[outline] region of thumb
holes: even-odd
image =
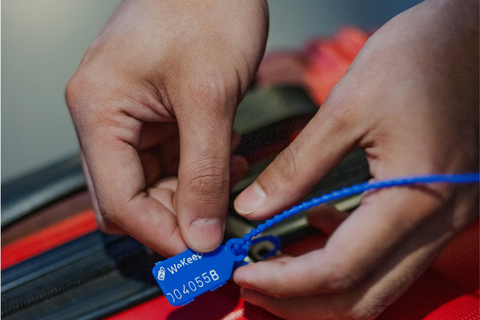
[[[352,112],[341,105],[333,105],[327,100],[314,117],[290,145],[279,154],[274,160],[260,175],[253,184],[248,187],[236,198],[234,205],[237,212],[254,220],[265,219],[292,205],[300,200],[317,184],[320,179],[352,149],[360,137],[361,132],[353,119]]]
[[[224,104],[216,108],[212,107],[190,108],[176,112],[180,136],[180,157],[178,187],[175,200],[178,223],[184,240],[188,247],[201,252],[208,252],[219,246],[223,239],[225,223],[229,197],[231,141],[234,112],[234,108],[226,108]]]

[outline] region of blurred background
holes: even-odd
[[[69,116],[64,97],[64,87],[75,70],[84,52],[120,1],[116,0],[2,0],[1,16],[1,40],[2,48],[1,89],[2,93],[1,102],[1,176],[2,184],[19,178],[52,163],[78,153],[78,145],[75,131]],[[270,30],[267,53],[282,49],[302,49],[308,40],[316,36],[330,35],[344,25],[354,25],[368,31],[380,26],[396,15],[420,2],[419,0],[386,1],[378,0],[304,0],[300,1],[282,0],[270,0],[269,4],[270,8]]]

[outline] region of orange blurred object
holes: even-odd
[[[260,87],[264,86],[279,85],[293,85],[301,87],[308,91],[315,102],[319,105],[323,103],[334,86],[342,77],[362,47],[369,38],[369,34],[355,27],[344,27],[332,37],[315,39],[309,42],[304,51],[280,51],[266,56],[262,62],[258,71],[255,84]]]
[[[321,39],[312,41],[307,47],[307,51],[308,67],[304,76],[305,83],[314,101],[319,105],[323,103],[336,83],[341,79],[356,56],[369,37],[366,33],[359,29],[354,27],[345,27],[338,32],[333,38],[323,40]]]

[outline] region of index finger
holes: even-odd
[[[121,114],[115,120],[115,125],[100,123],[96,117],[82,118],[79,128],[87,127],[91,130],[79,130],[80,139],[85,153],[85,157],[92,180],[93,188],[98,200],[98,206],[102,216],[120,227],[132,236],[161,254],[169,256],[183,251],[186,247],[180,233],[177,222],[176,215],[157,199],[151,196],[150,192],[146,187],[145,175],[139,155],[136,148],[137,141],[136,137],[142,126],[141,121],[132,118],[125,114]]]
[[[443,199],[437,192],[431,193],[432,189],[401,187],[377,192],[370,194],[360,207],[351,214],[336,230],[328,241],[325,247],[298,257],[280,262],[262,262],[239,268],[234,275],[234,279],[237,284],[252,289],[277,297],[297,296],[330,292],[341,292],[350,290],[358,285],[392,253],[401,244],[403,240],[430,216],[437,211]],[[442,232],[445,230],[437,230],[434,232]]]

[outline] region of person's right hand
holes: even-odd
[[[223,237],[230,182],[245,170],[245,159],[230,154],[235,138],[231,133],[236,107],[243,97],[256,72],[264,51],[268,29],[268,8],[265,0],[253,0],[236,2],[215,0],[199,1],[185,1],[124,0],[118,7],[86,52],[78,69],[67,86],[66,99],[79,137],[87,180],[93,197],[97,220],[101,229],[111,233],[125,232],[164,255],[174,255],[188,247],[201,252],[213,250],[220,244]],[[178,178],[164,179],[178,174]]]
[[[236,210],[252,221],[270,218],[301,200],[335,164],[354,148],[364,148],[372,178],[378,180],[436,173],[466,173],[479,171],[479,44],[478,1],[433,0],[424,2],[398,15],[383,26],[368,40],[344,76],[337,84],[315,116],[292,142],[235,201]],[[392,188],[368,192],[363,196],[360,206],[348,215],[330,209],[309,221],[331,235],[323,247],[296,257],[282,257],[239,267],[234,273],[234,281],[243,287],[242,295],[245,300],[285,319],[373,319],[412,285],[434,259],[456,235],[478,217],[479,209],[478,185],[423,184],[414,186]]]

